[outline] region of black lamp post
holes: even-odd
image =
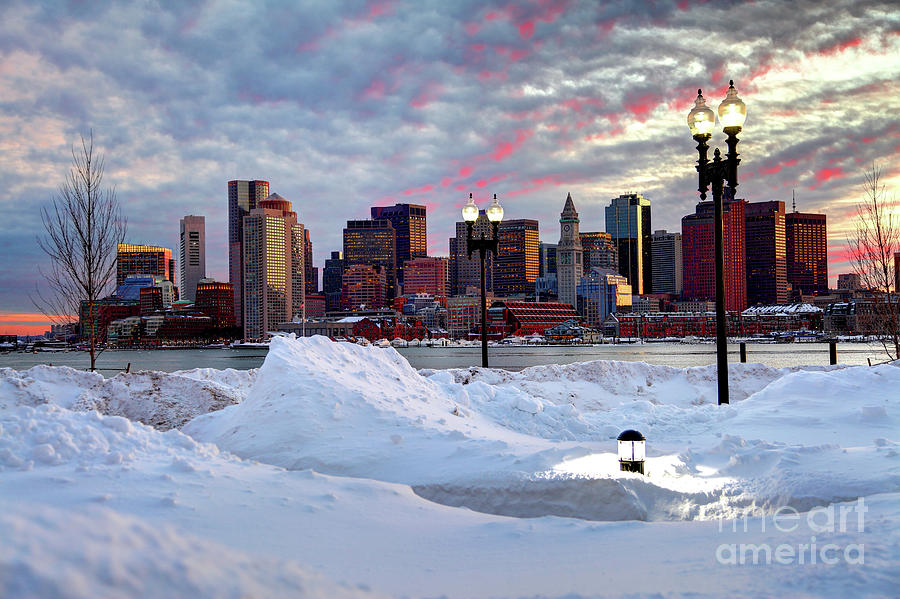
[[[737,94],[732,80],[725,99],[718,107],[719,120],[727,137],[728,153],[724,161],[721,157],[719,149],[715,149],[713,161],[708,160],[708,141],[715,123],[715,113],[706,105],[700,89],[694,105],[688,115],[688,122],[693,138],[697,141],[699,185],[698,189],[702,201],[706,199],[706,191],[711,186],[714,202],[715,240],[717,366],[718,392],[718,404],[729,404],[726,319],[724,300],[724,262],[723,203],[724,185],[727,180],[729,197],[734,200],[737,183],[737,168],[740,162],[736,148],[738,141],[737,135],[741,132],[746,116],[746,107]]]
[[[469,200],[462,210],[462,214],[467,226],[467,254],[470,259],[474,250],[478,250],[480,254],[481,298],[481,330],[482,352],[482,366],[488,368],[487,330],[486,317],[486,269],[485,262],[486,252],[490,251],[496,256],[498,252],[498,228],[503,216],[503,209],[494,193],[493,201],[486,212],[491,225],[492,237],[487,239],[483,232],[478,239],[474,234],[474,225],[479,215],[479,211],[470,192]]]

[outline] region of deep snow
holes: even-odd
[[[900,369],[895,366],[775,369],[753,364],[730,366],[733,405],[715,406],[715,367],[675,369],[638,363],[600,362],[530,368],[519,373],[477,369],[416,372],[397,352],[314,339],[275,339],[263,367],[253,372],[197,370],[169,374],[142,372],[107,379],[67,368],[35,367],[23,372],[0,369],[0,526],[15,533],[0,540],[0,596],[220,596],[358,596],[370,590],[394,595],[483,597],[644,594],[890,596],[900,584],[900,451],[898,435]],[[721,564],[716,550],[731,543],[804,544],[814,535],[808,526],[784,534],[773,527],[779,507],[814,510],[839,502],[849,511],[862,496],[868,509],[864,529],[818,533],[818,544],[865,545],[865,563],[740,565]],[[624,428],[638,428],[648,437],[648,477],[618,472],[615,454],[615,436]],[[753,514],[746,532],[716,520]]]

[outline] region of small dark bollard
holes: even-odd
[[[621,471],[634,472],[644,474],[645,454],[645,438],[640,432],[630,429],[622,432],[618,437],[618,454]]]
[[[832,340],[829,343],[829,361],[830,365],[837,365],[837,358],[836,341]]]
[[[747,350],[746,343],[742,342],[740,344],[740,362],[742,363],[746,363],[747,361]]]

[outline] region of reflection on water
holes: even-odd
[[[498,346],[489,348],[490,367],[518,370],[540,364],[563,364],[593,360],[645,361],[651,364],[679,367],[701,366],[715,363],[715,344],[647,343],[593,346]],[[97,364],[104,376],[112,376],[130,364],[132,370],[153,370],[172,371],[191,368],[248,369],[261,366],[265,357],[266,349],[244,349],[160,350],[107,350],[99,356]],[[828,364],[828,345],[820,343],[795,343],[791,344],[748,344],[748,361],[761,363],[774,367]],[[481,365],[481,347],[452,348],[418,347],[397,350],[416,368],[455,368]],[[88,368],[89,360],[87,352],[26,354],[14,353],[0,355],[0,367],[26,369],[37,364],[66,365],[81,369]],[[882,362],[888,358],[880,344],[838,343],[838,363],[852,365]],[[739,361],[738,344],[730,344],[729,362]],[[383,348],[372,351],[390,351]]]

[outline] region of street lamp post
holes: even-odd
[[[728,154],[722,159],[719,148],[715,149],[713,161],[708,160],[708,141],[715,123],[715,114],[705,103],[700,89],[694,105],[688,115],[688,124],[697,146],[699,155],[697,167],[701,202],[706,199],[706,190],[711,187],[714,202],[715,240],[717,366],[718,394],[718,404],[729,404],[726,317],[724,302],[724,254],[723,205],[724,185],[727,180],[729,197],[734,200],[737,183],[737,168],[740,162],[737,151],[738,135],[746,118],[746,107],[737,94],[732,80],[724,101],[718,107],[719,120],[727,137]]]
[[[467,255],[471,259],[473,251],[478,250],[480,254],[481,300],[481,331],[482,353],[482,366],[488,368],[487,330],[486,315],[487,310],[486,303],[486,267],[485,262],[486,252],[491,251],[495,257],[498,253],[498,228],[503,216],[503,209],[494,193],[493,201],[486,212],[491,225],[491,238],[486,238],[483,232],[478,239],[474,235],[474,225],[479,215],[479,211],[470,192],[469,200],[462,210],[462,214],[467,227]]]

